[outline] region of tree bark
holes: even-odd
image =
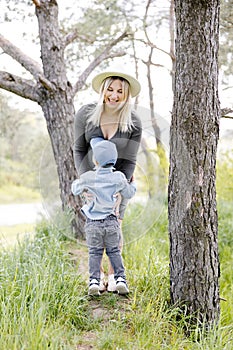
[[[71,85],[68,80],[66,74],[66,68],[64,56],[64,47],[58,24],[58,8],[56,0],[49,1],[41,0],[39,4],[36,8],[36,14],[38,19],[39,29],[39,33],[41,48],[41,58],[43,65],[44,76],[49,83],[49,87],[46,83],[43,87],[43,92],[42,97],[39,103],[42,108],[47,125],[57,169],[59,179],[60,193],[63,209],[65,206],[74,210],[75,216],[73,223],[73,228],[77,237],[84,238],[84,219],[80,212],[80,208],[82,204],[80,197],[74,198],[71,192],[71,183],[77,176],[74,164],[73,155],[73,141],[74,137],[73,130],[73,124],[75,111],[73,103],[73,93]]]
[[[203,324],[212,325],[218,322],[220,309],[219,302],[219,264],[217,234],[218,229],[216,201],[216,157],[219,129],[218,70],[217,64],[219,25],[219,0],[175,0],[176,24],[176,66],[174,100],[172,116],[170,139],[170,163],[168,196],[170,251],[170,287],[172,303],[180,305],[190,315],[194,315]]]

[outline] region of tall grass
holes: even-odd
[[[151,228],[140,235],[140,225],[132,227],[137,238],[126,243],[123,254],[130,291],[129,297],[125,298],[112,294],[105,293],[96,299],[89,299],[87,295],[87,282],[79,273],[69,254],[70,246],[86,253],[86,247],[69,241],[52,222],[44,223],[37,226],[37,231],[33,240],[26,239],[10,250],[2,249],[0,254],[1,266],[0,310],[1,314],[0,339],[0,349],[34,350],[55,349],[86,349],[90,348],[119,350],[168,349],[181,350],[186,349],[229,350],[233,348],[233,305],[232,238],[232,202],[219,202],[219,247],[221,266],[221,277],[220,281],[221,293],[221,316],[219,327],[207,335],[199,329],[194,329],[188,338],[185,332],[189,319],[181,315],[179,310],[170,304],[169,285],[169,246],[167,230],[167,214],[164,210],[157,218]],[[126,221],[125,236],[131,230]],[[82,260],[77,257],[78,263]]]
[[[109,323],[102,334],[97,349],[178,349],[201,349],[205,350],[220,349],[229,350],[233,348],[233,317],[232,306],[233,272],[232,268],[233,264],[232,247],[232,228],[233,222],[232,203],[220,202],[219,207],[219,247],[221,266],[220,292],[221,298],[221,316],[218,328],[214,329],[207,335],[204,329],[194,328],[188,338],[185,331],[190,322],[189,317],[181,316],[180,310],[170,305],[169,284],[169,245],[167,231],[167,216],[166,211],[161,215],[150,230],[141,237],[130,244],[126,244],[124,248],[124,260],[127,267],[127,274],[131,291],[130,301],[123,312],[119,311],[119,322]],[[140,226],[134,226],[134,235],[139,236]]]
[[[58,238],[58,233],[53,231],[47,227],[38,227],[36,236],[34,240],[26,239],[12,250],[2,250],[0,256],[1,262],[1,281],[0,298],[1,328],[0,349],[69,349],[74,330],[79,329],[85,329],[89,327],[88,314],[86,313],[87,303],[83,289],[83,282],[80,276],[76,272],[66,251],[62,246],[61,242]]]

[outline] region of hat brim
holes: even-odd
[[[132,97],[136,97],[140,92],[141,88],[141,86],[137,79],[132,76],[121,72],[115,71],[106,71],[95,76],[92,81],[92,86],[95,92],[99,93],[102,84],[105,79],[109,77],[116,76],[120,77],[128,81],[130,88],[131,95]]]

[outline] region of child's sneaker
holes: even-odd
[[[100,295],[99,287],[99,283],[96,279],[92,279],[90,282],[89,286],[88,295],[94,296],[96,295]]]
[[[114,276],[114,274],[110,274],[108,277],[108,282],[107,291],[110,292],[116,292],[116,282]]]
[[[123,295],[128,294],[129,292],[129,290],[126,282],[124,278],[120,277],[119,277],[116,282],[116,289],[118,293],[118,294]]]
[[[103,272],[101,272],[100,279],[99,289],[100,293],[104,293],[102,292],[106,291],[106,289],[105,276]]]

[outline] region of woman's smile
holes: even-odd
[[[106,92],[104,97],[104,101],[107,106],[112,107],[118,106],[119,102],[121,103],[124,99],[121,80],[117,79],[115,79],[108,88]]]

